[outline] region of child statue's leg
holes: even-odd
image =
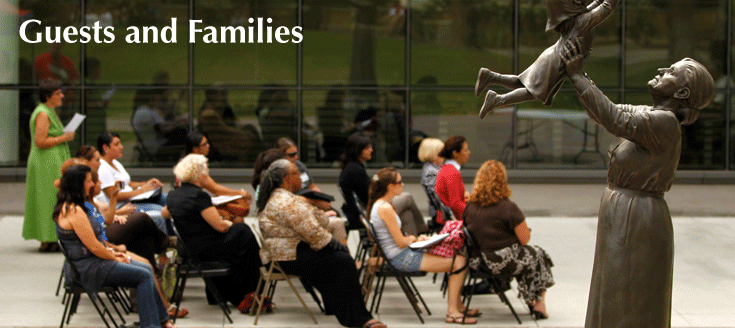
[[[526,88],[518,88],[510,92],[502,95],[499,95],[492,90],[488,90],[487,94],[479,115],[481,119],[483,118],[494,109],[500,107],[505,107],[524,102],[536,99]]]
[[[475,94],[478,98],[484,90],[490,85],[494,84],[496,85],[500,85],[509,89],[516,89],[524,87],[516,75],[499,74],[490,70],[486,68],[481,68],[478,74],[478,78],[475,87]]]

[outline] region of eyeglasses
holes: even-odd
[[[287,153],[288,158],[289,157],[293,157],[292,158],[297,156],[298,154],[298,152],[293,152],[291,153]]]
[[[205,142],[201,144],[199,144],[199,147],[203,147],[209,145],[208,141],[206,142]]]
[[[399,180],[399,181],[392,183],[395,184],[403,184],[402,180]]]

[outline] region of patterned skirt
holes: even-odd
[[[538,246],[522,246],[517,243],[510,246],[488,253],[483,252],[482,254],[488,264],[490,270],[495,274],[512,275],[516,276],[519,293],[518,297],[522,299],[529,305],[533,305],[548,288],[555,284],[551,270],[553,264],[549,256],[543,249]],[[479,263],[479,259],[474,259],[469,262],[471,267],[476,268]]]

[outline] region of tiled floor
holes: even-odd
[[[731,218],[701,218],[675,217],[674,224],[676,253],[675,258],[672,327],[735,327],[732,296],[735,291],[735,220]],[[521,313],[522,325],[518,325],[508,309],[494,295],[478,296],[473,301],[473,307],[480,307],[483,313],[476,327],[583,327],[595,242],[596,218],[530,217],[527,222],[533,230],[531,243],[544,247],[553,259],[556,285],[548,291],[547,305],[551,318],[537,322],[531,319],[523,304],[511,290],[507,293],[516,310]],[[59,297],[53,296],[62,260],[61,254],[45,254],[36,252],[37,242],[23,240],[20,236],[22,217],[16,216],[0,217],[0,313],[0,327],[51,327],[58,326],[63,308]],[[254,318],[237,313],[233,314],[234,324],[226,324],[219,308],[205,304],[203,285],[199,279],[193,279],[187,288],[183,305],[190,310],[190,316],[176,322],[181,327],[251,327]],[[258,327],[340,327],[334,316],[316,315],[319,324],[315,326],[287,286],[283,284],[277,288],[275,302],[278,307],[275,313],[262,315]],[[395,281],[389,279],[378,318],[391,327],[415,327],[422,326]],[[432,313],[424,316],[426,322],[425,327],[457,327],[443,322],[447,303],[429,276],[415,280]],[[72,316],[71,327],[99,327],[103,325],[89,302],[83,300],[76,315]],[[319,312],[316,304],[303,292],[312,311]],[[131,314],[128,321],[137,321],[137,317]]]

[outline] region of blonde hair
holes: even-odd
[[[189,154],[180,160],[173,169],[173,172],[177,179],[183,182],[190,183],[196,181],[204,175],[208,173],[208,160],[204,155],[196,154]]]
[[[444,142],[439,139],[433,138],[425,138],[420,144],[418,151],[418,157],[420,161],[424,163],[428,162],[432,162],[438,155],[444,147]]]
[[[501,200],[511,197],[511,191],[508,186],[506,170],[503,164],[495,160],[487,160],[479,169],[475,178],[473,191],[470,197],[470,202],[474,202],[483,207],[489,206],[496,203]]]

